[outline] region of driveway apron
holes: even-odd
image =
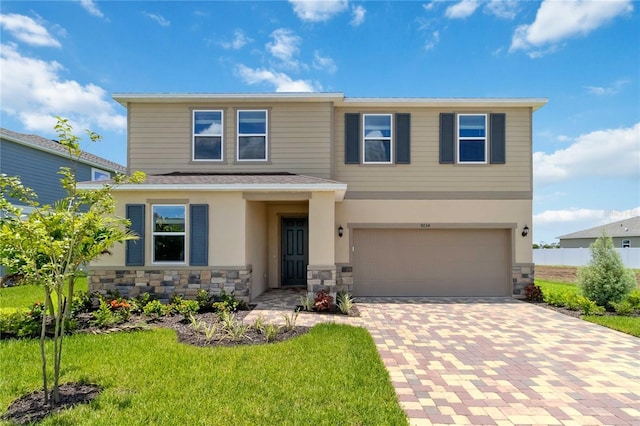
[[[359,306],[364,324],[371,333],[411,424],[502,425],[640,425],[640,339],[538,306],[510,299],[361,299]]]
[[[507,298],[357,298],[359,317],[302,313],[297,322],[300,326],[330,321],[366,327],[371,333],[384,364],[388,370],[400,402],[412,425],[450,424],[467,425],[640,425],[640,339],[538,306]],[[283,314],[291,314],[299,295],[290,298],[290,303],[283,303],[282,293],[267,292],[256,300],[259,306],[245,319],[249,322],[260,316],[271,322],[282,322]]]

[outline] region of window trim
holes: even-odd
[[[192,153],[191,160],[195,162],[224,162],[224,127],[225,129],[224,120],[224,109],[193,109],[192,112],[192,125],[191,129],[192,141]],[[199,159],[195,158],[195,143],[196,139],[195,126],[195,116],[197,112],[219,112],[221,116],[221,130],[219,135],[215,134],[199,134],[196,136],[204,136],[215,137],[219,136],[221,142],[220,155],[220,159]]]
[[[488,157],[489,132],[488,115],[487,113],[456,113],[455,130],[455,142],[456,164],[489,164]],[[480,116],[484,117],[484,123],[485,133],[484,137],[468,137],[460,138],[460,118],[466,116]],[[460,144],[461,140],[475,140],[484,141],[484,161],[462,161],[460,158]]]
[[[390,113],[363,113],[362,116],[362,164],[387,165],[394,164],[394,153],[395,149],[394,130],[394,114]],[[366,138],[366,116],[384,116],[389,117],[390,127],[390,136],[386,137]],[[390,149],[389,156],[389,161],[367,161],[366,156],[366,151],[365,147],[367,139],[376,140],[389,140]]]
[[[92,167],[91,170],[91,181],[95,181],[99,182],[100,181],[108,180],[112,179],[111,172],[101,169]],[[106,174],[108,177],[105,179],[96,179],[95,176],[96,173]]]
[[[151,264],[156,265],[186,265],[188,256],[187,250],[188,244],[187,238],[188,222],[187,204],[157,203],[155,204],[151,204],[150,214],[151,228],[150,227],[151,235],[150,243],[151,245]],[[154,207],[182,207],[184,211],[184,232],[159,232],[155,231],[154,214]],[[155,237],[159,235],[162,236],[184,236],[184,261],[155,261]]]
[[[269,161],[269,143],[268,139],[269,129],[269,114],[267,109],[238,109],[236,113],[236,162],[265,162]],[[240,159],[240,149],[239,145],[241,136],[243,137],[260,136],[264,137],[265,151],[265,157],[261,159]],[[264,112],[265,118],[265,133],[240,133],[240,114],[243,112]]]
[[[631,248],[631,243],[630,239],[623,239],[621,243],[621,248]]]

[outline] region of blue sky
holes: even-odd
[[[534,219],[532,227],[534,242],[552,242],[559,235],[640,214],[640,3],[629,1],[438,1],[408,2],[325,1],[237,2],[11,1],[0,2],[0,103],[2,128],[51,137],[55,114],[69,118],[78,133],[87,127],[103,136],[101,144],[83,145],[84,149],[122,164],[126,162],[126,110],[112,99],[112,93],[324,91],[345,93],[347,97],[546,97],[550,102],[534,114],[533,135],[534,159]]]

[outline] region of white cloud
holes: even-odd
[[[18,51],[16,46],[11,44],[2,44],[0,50],[0,67],[2,74],[0,81],[0,108],[8,114],[17,117],[28,130],[50,132],[55,122],[54,116],[62,116],[70,119],[74,126],[79,124],[83,128],[98,126],[102,129],[110,131],[122,131],[126,129],[126,117],[115,112],[113,103],[108,100],[108,93],[99,86],[92,84],[83,85],[74,80],[63,80],[60,75],[64,70],[61,64],[54,61],[48,62],[35,58],[24,56]]]
[[[350,23],[353,27],[359,26],[364,22],[366,13],[366,10],[363,6],[359,5],[352,9],[352,15],[353,15],[352,19]]]
[[[80,0],[80,3],[83,8],[92,15],[96,16],[101,18],[104,17],[103,13],[102,13],[94,2],[93,0]]]
[[[518,2],[515,0],[490,0],[485,7],[484,11],[489,14],[503,19],[514,19],[517,13],[518,9]]]
[[[445,12],[445,16],[450,19],[464,19],[472,15],[481,4],[476,0],[463,0],[453,5],[448,7]]]
[[[145,16],[153,20],[161,26],[163,27],[167,27],[171,24],[169,20],[158,14],[143,12],[144,16]]]
[[[434,49],[437,44],[439,43],[440,39],[440,35],[439,31],[434,31],[432,34],[431,39],[426,42],[425,45],[425,50],[429,51]]]
[[[588,92],[588,93],[600,96],[609,95],[613,95],[619,93],[623,86],[629,83],[629,80],[616,80],[612,85],[608,87],[592,86],[585,86]]]
[[[15,38],[25,43],[36,46],[51,47],[61,47],[61,44],[49,33],[47,29],[29,17],[18,14],[0,14],[0,26],[10,33]]]
[[[329,20],[334,16],[347,10],[348,6],[348,1],[344,0],[288,0],[293,6],[295,14],[303,21],[314,22],[321,22]]]
[[[229,49],[238,50],[245,46],[245,45],[254,41],[251,38],[246,36],[243,31],[238,29],[239,30],[235,30],[233,40],[229,42],[221,42],[221,46],[225,49]]]
[[[283,28],[279,29],[275,30],[270,34],[274,41],[266,44],[266,48],[274,57],[279,59],[288,64],[297,65],[297,61],[292,58],[299,53],[299,46],[302,40],[302,39],[291,30]]]
[[[311,82],[304,80],[294,80],[286,74],[265,69],[253,69],[241,64],[236,67],[236,72],[248,85],[261,84],[269,84],[274,86],[276,92],[313,92],[322,89]]]
[[[550,45],[553,52],[553,46],[568,38],[587,35],[594,30],[608,23],[618,16],[631,12],[633,8],[631,0],[596,1],[590,0],[564,1],[555,1],[545,0],[538,9],[535,21],[531,24],[518,26],[513,35],[510,51],[523,50],[528,52],[531,57],[538,57],[546,54]]]
[[[534,182],[535,186],[548,184],[584,176],[601,177],[632,177],[640,179],[640,121],[631,127],[624,128],[600,130],[579,136],[569,147],[551,153],[537,152],[533,153],[533,166]]]
[[[334,61],[331,57],[323,57],[317,49],[314,53],[314,57],[313,64],[314,68],[319,70],[323,70],[331,74],[335,73],[337,71],[337,67]]]

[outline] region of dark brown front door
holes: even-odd
[[[282,286],[302,285],[306,285],[306,272],[308,260],[308,218],[282,218],[282,234],[281,238],[282,244],[282,263],[281,267],[282,273]]]

